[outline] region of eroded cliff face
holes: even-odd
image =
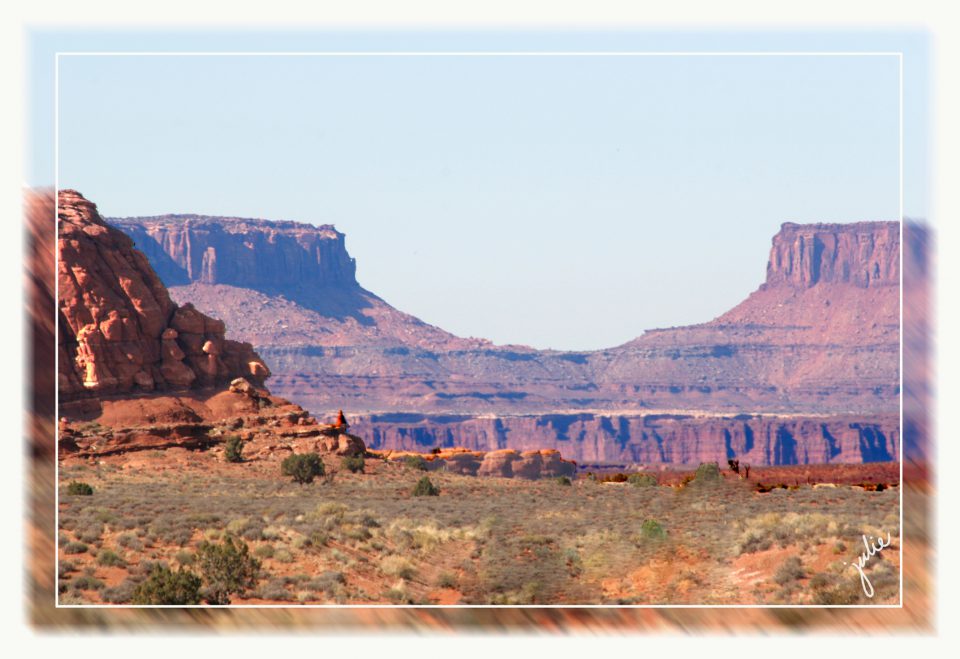
[[[355,261],[346,252],[344,236],[329,225],[315,226],[292,222],[274,222],[236,218],[214,218],[196,215],[169,215],[131,220],[110,218],[110,223],[127,233],[154,263],[157,273],[168,286],[192,283],[219,284],[280,292],[312,287],[355,287]]]
[[[384,420],[383,412],[423,414],[429,419],[410,431],[443,441],[448,431],[470,438],[478,415],[499,418],[551,417],[556,414],[597,412],[623,418],[666,412],[678,414],[684,429],[661,434],[667,444],[690,442],[684,432],[703,433],[695,444],[714,448],[676,449],[685,456],[722,457],[723,434],[687,413],[791,415],[799,419],[827,414],[843,423],[869,424],[882,415],[895,415],[899,406],[899,322],[900,228],[897,222],[866,222],[850,224],[784,224],[772,240],[766,279],[747,299],[715,320],[692,326],[651,330],[622,346],[591,352],[541,351],[522,346],[495,346],[484,340],[458,338],[397,310],[359,286],[316,286],[311,295],[291,289],[283,296],[272,292],[269,276],[247,284],[207,283],[202,263],[175,276],[191,283],[171,288],[174,297],[220,316],[256,345],[275,373],[271,388],[313,411],[344,409],[380,420],[366,428],[379,431],[390,448],[410,448],[408,436],[388,435],[399,427]],[[567,457],[626,460],[630,454],[612,438],[597,430],[597,446],[565,444],[526,425],[504,445],[492,443],[493,431],[476,444],[452,442],[477,448],[559,448]],[[154,218],[130,218],[117,223],[140,237],[151,260],[184,262],[183,251]],[[850,449],[834,454],[815,425],[797,427],[798,460],[859,461],[883,454]],[[256,236],[274,223],[282,233],[299,231],[281,223],[223,220],[222,233],[247,225]],[[280,251],[253,250],[261,258],[282,260]],[[456,427],[434,420],[451,415],[464,417]],[[761,465],[781,454],[774,450],[753,458]],[[341,246],[343,236],[335,231],[326,239]],[[884,437],[894,436],[897,430],[885,421]],[[260,272],[277,270],[276,263]],[[301,231],[327,231],[310,227]]]
[[[58,196],[58,255],[59,389],[61,402],[99,396],[168,391],[225,384],[241,376],[261,386],[270,372],[250,344],[225,339],[225,324],[198,311],[188,304],[180,306],[173,302],[145,256],[134,248],[130,237],[104,223],[95,206],[74,190],[61,190]]]
[[[352,419],[352,429],[365,437],[370,448],[381,450],[428,451],[437,447],[461,446],[475,451],[556,449],[566,458],[582,463],[636,465],[693,465],[736,458],[753,465],[773,465],[880,462],[896,460],[900,449],[899,419],[894,414],[869,417],[842,415],[827,417],[756,415],[704,415],[559,413],[539,415],[506,416],[494,418],[465,415],[433,415],[399,414],[360,415]]]
[[[767,287],[783,284],[801,288],[808,288],[819,283],[847,284],[863,288],[874,286],[898,286],[900,269],[900,226],[894,222],[862,222],[851,224],[804,224],[784,223],[774,239],[767,268]]]

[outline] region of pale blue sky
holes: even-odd
[[[737,303],[762,282],[771,237],[782,222],[895,220],[898,212],[898,61],[896,57],[193,57],[60,57],[60,186],[78,188],[108,216],[186,212],[332,223],[347,234],[347,248],[358,261],[358,281],[400,309],[461,335],[553,348],[586,349],[617,345],[649,328],[707,321]],[[496,39],[379,37],[275,40],[220,34],[202,41],[204,50],[374,49],[518,49],[665,49],[771,50],[761,36],[691,35],[642,39],[507,35]],[[34,42],[37,67],[49,50],[156,49],[199,49],[197,32],[176,38],[153,33],[140,40],[108,35],[39,35]],[[907,103],[905,214],[926,214],[925,86],[911,76],[923,107]],[[791,49],[904,50],[895,36],[869,38],[861,35],[783,39],[775,50]],[[31,163],[32,184],[49,184],[50,161],[40,156]],[[899,37],[920,56],[925,56],[922,39]],[[910,71],[926,74],[921,62],[912,61]]]

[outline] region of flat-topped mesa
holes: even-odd
[[[155,266],[157,273],[169,287],[194,283],[221,284],[281,293],[287,290],[333,286],[341,288],[357,286],[355,261],[346,251],[345,236],[330,225],[317,226],[289,221],[278,221],[193,215],[166,215],[157,217],[109,218],[109,222],[131,236]]]
[[[766,288],[785,285],[796,288],[808,288],[820,283],[837,283],[848,284],[862,288],[899,285],[900,271],[900,228],[898,222],[860,222],[848,224],[806,224],[784,223],[773,239],[767,270]]]
[[[133,241],[122,232],[106,224],[97,211],[96,206],[74,190],[61,190],[58,195],[58,225],[59,389],[61,402],[100,396],[179,390],[220,385],[242,376],[260,386],[271,373],[249,343],[226,340],[224,322],[204,315],[188,304],[177,306],[143,254],[134,248]]]

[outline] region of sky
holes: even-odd
[[[32,185],[49,185],[53,170],[61,187],[77,188],[107,216],[195,213],[330,223],[345,233],[360,283],[396,307],[457,334],[543,348],[586,350],[619,345],[648,329],[708,321],[736,304],[762,283],[771,239],[782,222],[897,220],[900,210],[900,59],[895,56],[257,56],[59,56],[59,171],[40,148],[28,167]],[[34,38],[34,65],[43,70],[52,51],[129,50],[436,50],[805,50],[906,50],[904,122],[904,212],[909,218],[926,216],[925,49],[921,38],[893,35],[795,35],[768,42],[770,35],[622,35],[601,39],[584,35],[430,36],[335,36],[286,39],[219,34],[125,36],[49,33]],[[44,145],[42,125],[35,124],[35,145]],[[36,89],[33,101],[40,107],[48,91]]]

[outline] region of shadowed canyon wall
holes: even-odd
[[[524,346],[496,346],[485,340],[456,337],[397,310],[356,283],[354,261],[346,252],[344,235],[328,226],[193,216],[111,219],[132,236],[172,286],[170,295],[226,320],[232,331],[255,345],[274,373],[270,389],[318,413],[343,408],[354,413],[371,446],[393,448],[455,444],[478,448],[559,448],[565,457],[592,460],[677,462],[695,456],[747,455],[746,444],[726,439],[734,430],[717,420],[745,413],[764,422],[752,432],[773,439],[751,456],[757,464],[820,461],[856,462],[895,458],[899,452],[900,226],[894,222],[801,225],[786,223],[772,240],[765,281],[743,302],[716,319],[699,325],[652,330],[621,346],[589,352],[540,351]],[[595,415],[580,442],[544,430],[551,424],[524,421],[570,415]],[[675,419],[661,430],[650,430],[651,418]],[[422,415],[417,423],[398,423],[394,414]],[[768,415],[794,419],[775,430]],[[607,431],[623,422],[629,434]],[[653,451],[657,436],[667,448]],[[498,436],[495,423],[510,430]]]

